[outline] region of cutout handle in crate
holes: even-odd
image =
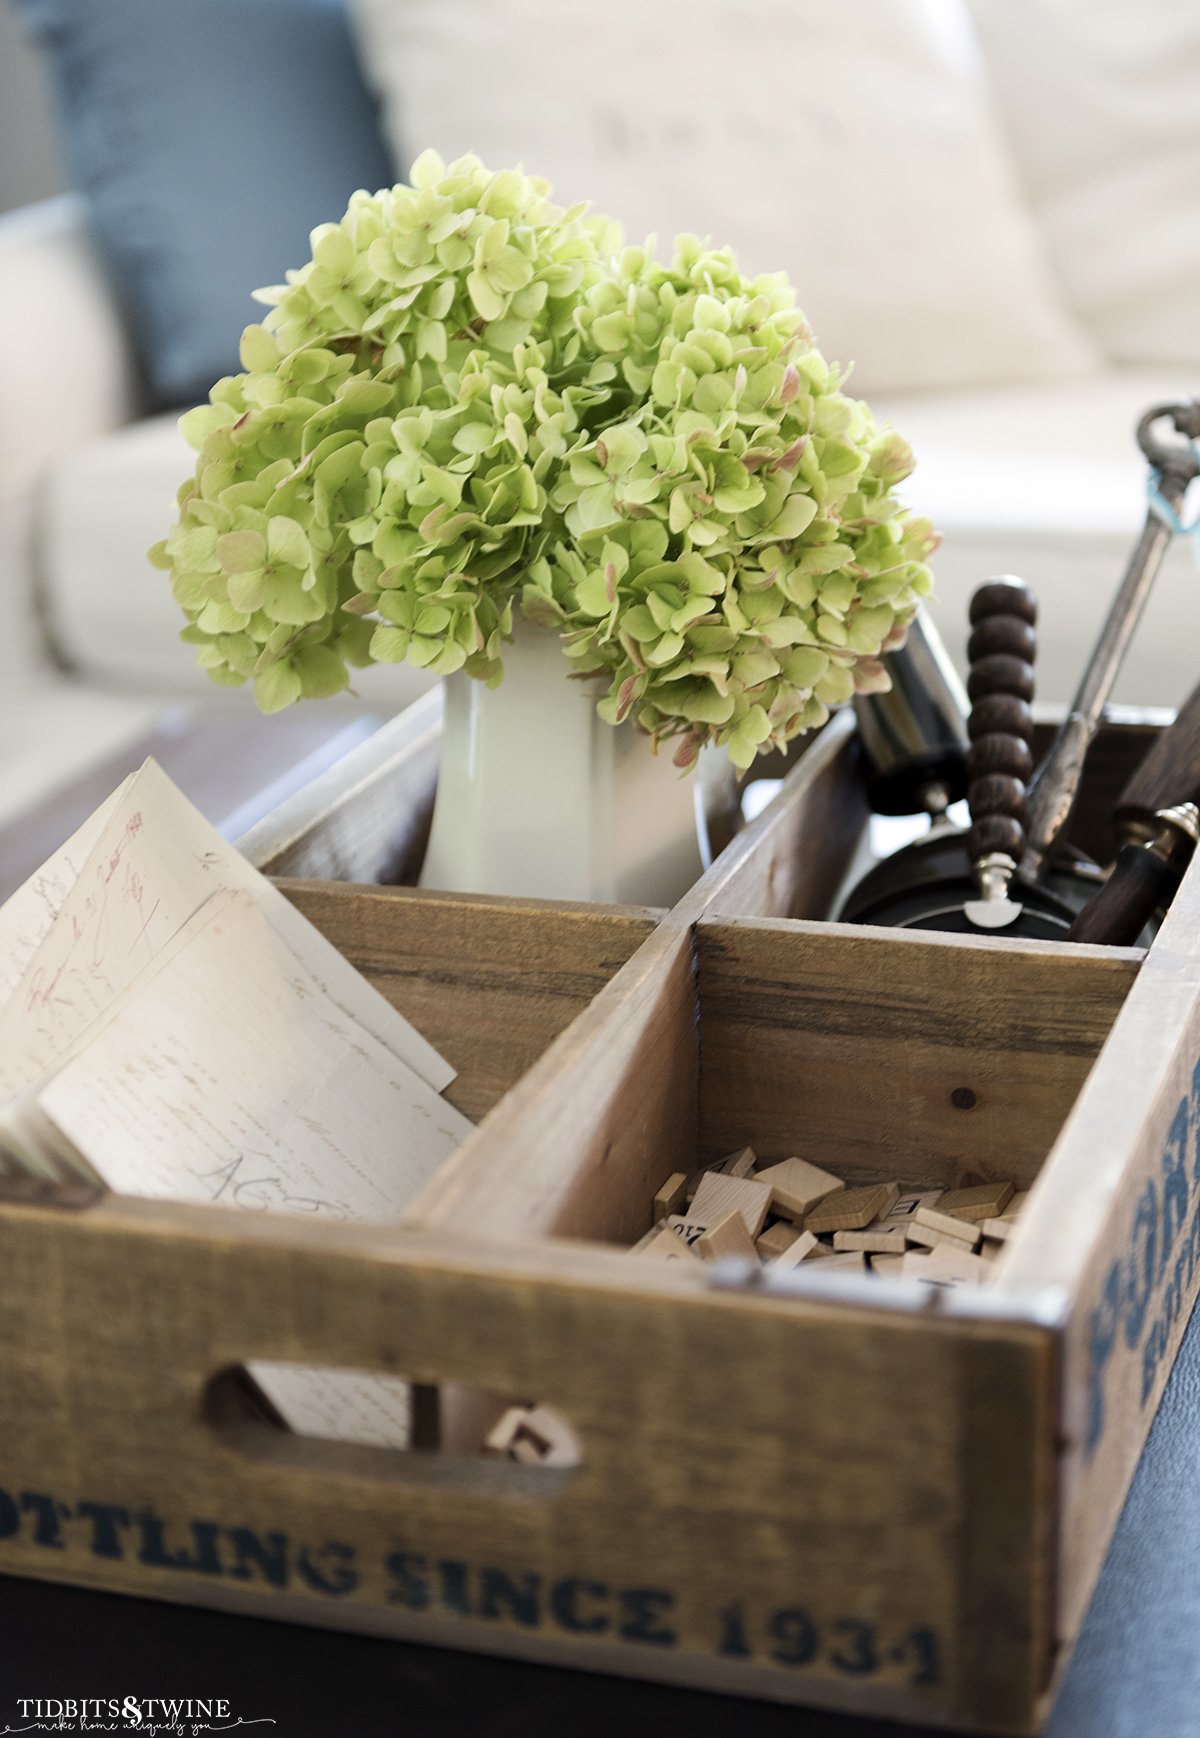
[[[323,1227],[111,1199],[85,1215],[0,1209],[11,1268],[57,1286],[53,1313],[30,1286],[0,1360],[13,1399],[0,1490],[5,1570],[213,1606],[786,1699],[864,1706],[953,1723],[988,1712],[1014,1721],[1042,1667],[1027,1642],[1040,1574],[1036,1503],[1052,1454],[1051,1339],[1041,1325],[948,1320],[919,1335],[903,1313],[869,1328],[861,1307],[815,1308],[682,1285],[608,1251]],[[213,1378],[246,1359],[302,1362],[543,1397],[577,1432],[581,1462],[562,1471],[308,1441],[213,1415]],[[975,1567],[969,1597],[1014,1611],[1013,1633],[960,1629],[965,1553]],[[971,1510],[943,1495],[964,1471],[990,1496]],[[1037,1447],[1016,1453],[988,1424],[994,1407]],[[893,1554],[908,1570],[904,1588],[887,1573]]]

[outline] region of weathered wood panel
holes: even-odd
[[[1050,1569],[1039,1521],[1053,1436],[1053,1353],[1047,1330],[955,1310],[915,1313],[718,1293],[667,1269],[581,1246],[493,1245],[112,1199],[78,1215],[52,1209],[0,1208],[8,1321],[0,1356],[6,1420],[0,1443],[0,1569],[209,1604],[939,1723],[1021,1732],[1045,1665],[1040,1614]],[[201,1400],[213,1375],[251,1358],[312,1361],[542,1396],[571,1420],[583,1446],[582,1465],[564,1473],[302,1441],[261,1423],[231,1437],[208,1423]]]
[[[764,1157],[800,1156],[854,1180],[901,1178],[948,1187],[965,1171],[1028,1185],[1037,1174],[1136,976],[1142,955],[1136,950],[1086,948],[831,924],[775,923],[747,918],[737,922],[702,921],[697,932],[702,1054],[700,1101],[701,1147],[707,1157],[749,1143]]]
[[[395,883],[416,878],[426,843],[436,786],[441,737],[442,696],[440,685],[402,712],[359,749],[286,802],[238,841],[247,858],[265,873],[339,881]]]
[[[281,880],[280,889],[460,1071],[446,1096],[465,1114],[478,1121],[529,1070],[556,1037],[588,1004],[653,931],[658,914],[636,909],[368,887],[339,883]]]
[[[1008,1286],[1056,1287],[1070,1302],[1064,1352],[1066,1454],[1061,1516],[1062,1583],[1059,1619],[1064,1640],[1076,1634],[1200,1285],[1200,862],[1193,864],[1023,1215],[1019,1231],[998,1260],[997,1272]]]
[[[446,1164],[410,1209],[410,1221],[499,1237],[524,1237],[538,1233],[633,1242],[649,1227],[653,1195],[668,1174],[690,1166],[696,1143],[696,1067],[695,993],[690,933],[665,922],[492,1112],[486,1126]]]

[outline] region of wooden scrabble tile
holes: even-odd
[[[527,1409],[521,1422],[518,1441],[528,1440],[536,1446],[542,1464],[576,1464],[578,1460],[578,1447],[564,1420],[556,1413],[540,1404]]]
[[[1002,1181],[947,1191],[938,1204],[938,1211],[975,1223],[1001,1214],[1014,1193],[1012,1182]]]
[[[508,1454],[520,1430],[528,1408],[524,1406],[513,1406],[508,1408],[502,1416],[487,1434],[484,1446],[486,1452],[497,1455],[504,1455]]]
[[[703,1258],[709,1260],[732,1256],[742,1256],[757,1260],[757,1251],[741,1209],[732,1206],[723,1216],[716,1220],[698,1238],[695,1247]]]
[[[999,1241],[1005,1241],[1011,1234],[1031,1191],[1026,1190],[1015,1193],[1010,1199],[1001,1215],[991,1217],[981,1222],[981,1229],[984,1237]]]
[[[915,1280],[931,1289],[942,1290],[949,1289],[962,1284],[964,1280],[950,1277],[941,1278],[936,1275],[932,1265],[932,1256],[911,1251],[903,1259],[903,1265],[897,1277],[906,1280]]]
[[[762,1229],[771,1206],[772,1192],[768,1185],[755,1179],[737,1178],[709,1171],[703,1178],[691,1204],[689,1217],[711,1224],[734,1208],[741,1213],[751,1240],[757,1237]]]
[[[653,1204],[653,1217],[656,1224],[660,1223],[670,1215],[681,1211],[685,1203],[688,1179],[685,1173],[676,1172],[669,1176],[656,1193]]]
[[[979,1234],[978,1227],[965,1220],[941,1211],[940,1208],[920,1208],[914,1215],[909,1230],[909,1237],[914,1239],[917,1228],[940,1232],[947,1237],[957,1237],[971,1247],[978,1241]]]
[[[539,1405],[528,1408],[522,1419],[520,1428],[522,1433],[528,1436],[544,1450],[552,1448],[559,1439],[561,1432],[560,1421],[544,1407]]]
[[[1016,1220],[1005,1217],[983,1219],[979,1229],[984,1239],[988,1239],[998,1242],[1005,1242],[1016,1228]]]
[[[507,1451],[510,1458],[524,1464],[541,1464],[544,1459],[544,1451],[528,1437],[518,1436]]]
[[[700,1169],[692,1172],[687,1180],[687,1201],[694,1201],[699,1185],[703,1184],[704,1178],[713,1176],[713,1171],[721,1171],[726,1159],[710,1159],[707,1164],[702,1164]]]
[[[649,1241],[644,1240],[632,1252],[640,1256],[661,1259],[698,1259],[693,1245],[705,1227],[697,1227],[697,1238],[691,1241],[664,1223],[656,1227]]]
[[[872,1225],[862,1230],[836,1230],[833,1236],[833,1248],[835,1252],[857,1251],[869,1254],[873,1253],[902,1255],[906,1247],[906,1232],[904,1227],[889,1228]]]
[[[771,1260],[770,1265],[773,1271],[784,1271],[811,1260],[819,1256],[825,1256],[829,1253],[811,1233],[804,1232],[799,1234],[789,1247]]]
[[[819,1264],[821,1272],[847,1271],[863,1273],[867,1272],[866,1256],[861,1252],[845,1252],[843,1253],[833,1253]]]
[[[756,1154],[750,1146],[729,1155],[719,1166],[721,1173],[737,1178],[747,1177],[752,1173],[757,1162]]]
[[[797,1241],[805,1235],[795,1225],[783,1221],[779,1221],[762,1232],[756,1240],[756,1247],[759,1253],[764,1259],[769,1260],[781,1255]]]
[[[556,1465],[577,1465],[579,1458],[578,1443],[563,1419],[556,1413],[542,1406],[516,1405],[509,1407],[485,1437],[484,1452],[489,1455],[529,1464]]]
[[[901,1275],[904,1279],[916,1278],[925,1282],[943,1286],[951,1286],[969,1283],[980,1283],[987,1275],[987,1263],[961,1248],[943,1246],[928,1254],[911,1251],[905,1255]]]
[[[897,1200],[879,1222],[893,1225],[898,1222],[911,1219],[919,1208],[937,1206],[944,1192],[940,1189],[922,1190],[902,1188]]]
[[[845,1186],[842,1180],[800,1158],[794,1157],[759,1170],[755,1175],[755,1181],[768,1186],[771,1192],[772,1210],[798,1221],[803,1220],[810,1210],[836,1192],[843,1191]]]
[[[805,1229],[817,1232],[848,1230],[860,1230],[884,1215],[899,1197],[899,1184],[892,1182],[844,1188],[824,1200],[805,1216]]]
[[[635,1255],[639,1254],[657,1238],[662,1228],[660,1224],[654,1224],[648,1231],[644,1233],[640,1240],[629,1248],[628,1253]]]
[[[933,1261],[942,1274],[949,1273],[965,1281],[983,1283],[987,1277],[988,1263],[979,1256],[964,1250],[943,1249],[933,1252]]]
[[[709,1228],[709,1221],[690,1215],[672,1214],[663,1223],[666,1229],[690,1247],[696,1243],[700,1235]]]
[[[868,1265],[871,1272],[885,1278],[897,1278],[901,1276],[905,1255],[892,1253],[877,1253],[868,1257]]]
[[[907,1243],[931,1250],[948,1247],[970,1252],[979,1244],[979,1228],[960,1221],[961,1226],[969,1235],[950,1234],[940,1229],[933,1229],[922,1223],[913,1223],[906,1228]]]

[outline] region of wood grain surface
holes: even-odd
[[[1019,1228],[995,1263],[1006,1286],[1054,1288],[1071,1301],[1064,1346],[1064,1469],[1061,1520],[1062,1575],[1060,1633],[1065,1641],[1076,1635],[1122,1503],[1200,1285],[1200,863],[1193,863],[1100,1056],[1022,1213]]]
[[[485,1242],[109,1198],[80,1215],[50,1209],[0,1207],[10,1322],[0,1358],[7,1404],[0,1460],[0,1570],[420,1639],[947,1724],[1021,1732],[1046,1668],[1043,1611],[1051,1565],[1041,1519],[1053,1449],[1053,1339],[1043,1327],[981,1318],[959,1303],[933,1311],[863,1309],[850,1282],[841,1301],[775,1300],[706,1288],[700,1264],[642,1262],[578,1244]],[[563,1413],[583,1444],[580,1467],[556,1470],[304,1441],[261,1422],[216,1429],[203,1402],[213,1377],[250,1359],[311,1361],[537,1396]]]
[[[1200,804],[1200,687],[1197,687],[1184,703],[1172,725],[1161,733],[1140,764],[1119,798],[1116,811],[1118,825],[1130,823],[1145,826],[1156,810],[1185,802]]]
[[[445,1055],[460,1073],[445,1096],[473,1120],[480,1120],[539,1058],[557,1035],[584,1009],[653,931],[658,914],[644,910],[284,879],[277,883],[302,913]]]
[[[399,714],[342,764],[297,793],[238,841],[244,853],[263,873],[339,881],[397,884],[416,880],[427,840],[436,788],[441,741],[442,694],[439,686]]]
[[[701,921],[697,931],[702,1049],[700,1128],[704,1159],[746,1142],[769,1159],[796,1155],[854,1182],[894,1179],[953,1188],[962,1170],[1026,1185],[1036,1176],[1136,977],[1142,955],[1136,950],[1092,949],[842,925],[768,922],[749,918],[734,922]]]
[[[411,1222],[498,1237],[522,1237],[540,1233],[633,1243],[651,1226],[653,1196],[672,1172],[691,1169],[696,1146],[697,1053],[691,933],[665,921],[497,1106],[482,1129],[441,1170],[410,1208]]]

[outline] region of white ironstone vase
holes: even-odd
[[[573,680],[556,631],[519,622],[513,644],[503,647],[504,680],[495,690],[460,672],[445,680],[443,742],[431,834],[420,877],[421,887],[544,898],[664,906],[675,903],[705,868],[702,780],[696,773],[681,778],[667,747],[655,755],[649,740],[627,724],[615,728],[597,717],[596,702],[603,690],[598,682]]]

